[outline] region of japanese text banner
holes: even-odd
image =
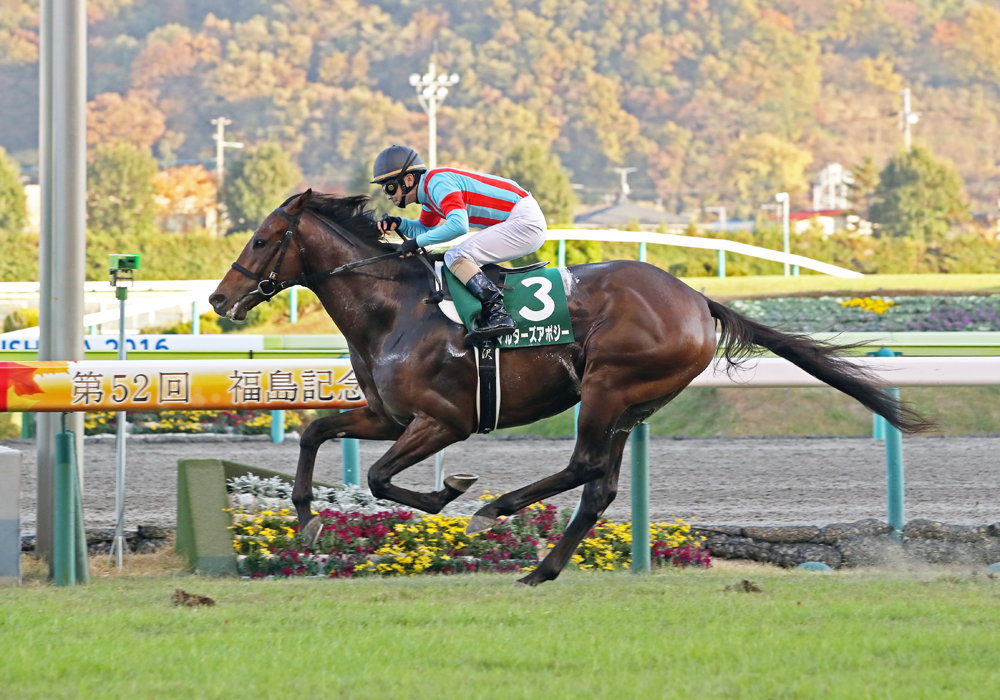
[[[348,360],[307,360],[176,360],[168,362],[140,361],[0,362],[0,411],[60,412],[243,409],[346,408],[365,406],[365,401]]]

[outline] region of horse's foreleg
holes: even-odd
[[[580,543],[601,516],[615,499],[623,451],[628,438],[628,434],[618,433],[614,438],[611,457],[612,461],[611,468],[605,477],[586,484],[578,512],[570,523],[562,537],[550,551],[537,568],[518,582],[533,586],[556,578],[570,560]]]
[[[450,502],[462,495],[477,480],[473,475],[446,478],[443,490],[428,493],[415,492],[392,484],[391,479],[400,472],[468,436],[456,436],[453,431],[438,421],[426,415],[418,415],[387,453],[370,468],[368,475],[369,487],[373,495],[430,513],[438,513]]]
[[[312,484],[315,461],[318,449],[325,442],[334,438],[352,438],[378,440],[392,440],[398,438],[403,429],[365,407],[317,419],[307,427],[300,440],[300,451],[292,497],[304,538],[308,546],[313,545],[321,527],[320,522],[311,511],[311,503],[313,499]]]

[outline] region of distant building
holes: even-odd
[[[625,200],[615,204],[575,217],[574,224],[585,227],[621,229],[631,224],[637,224],[643,227],[665,227],[670,233],[681,233],[694,221],[695,216],[687,214],[676,214],[644,206]]]
[[[852,208],[850,197],[850,186],[854,181],[853,174],[838,163],[830,163],[818,173],[817,180],[812,189],[813,199],[813,210],[819,211],[830,210],[848,210]]]
[[[41,209],[41,196],[40,185],[36,184],[29,184],[24,186],[26,211],[28,222],[26,231],[36,234],[40,233]]]

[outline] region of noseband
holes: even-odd
[[[277,277],[291,243],[296,236],[301,213],[292,216],[280,206],[275,212],[284,218],[288,223],[279,247],[268,258],[261,267],[266,269],[271,260],[277,255],[277,262],[268,276],[264,277],[234,262],[231,267],[245,276],[259,283],[256,291],[267,301],[285,289],[295,286],[308,287],[339,273],[400,255],[395,251],[390,253],[346,264],[325,272],[310,272],[305,248],[300,246],[299,250],[303,273],[296,278],[278,282]]]

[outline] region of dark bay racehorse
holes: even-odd
[[[720,328],[723,353],[730,366],[763,347],[790,361],[812,375],[852,397],[905,432],[916,432],[929,425],[876,385],[862,371],[834,355],[838,348],[763,326],[702,295],[661,269],[635,261],[613,261],[569,267],[564,277],[575,340],[573,344],[504,350],[501,354],[501,406],[498,427],[520,426],[561,412],[580,402],[579,435],[568,468],[485,504],[470,520],[469,532],[482,532],[534,502],[585,484],[580,510],[564,535],[539,566],[520,581],[532,585],[556,578],[589,530],[614,499],[624,447],[632,429],[670,401],[712,362],[717,348],[716,327]],[[473,350],[465,344],[465,329],[447,319],[436,305],[423,303],[430,291],[427,270],[419,259],[396,256],[395,246],[383,241],[370,214],[363,211],[368,199],[314,194],[311,190],[292,197],[265,219],[210,299],[216,312],[241,321],[255,305],[290,285],[305,284],[313,290],[348,342],[351,361],[368,406],[313,421],[302,436],[293,497],[306,543],[314,543],[321,525],[310,509],[314,463],[319,445],[333,437],[396,441],[367,473],[373,495],[435,514],[471,486],[471,481],[450,477],[442,490],[424,494],[393,485],[393,476],[474,432],[477,377]]]

